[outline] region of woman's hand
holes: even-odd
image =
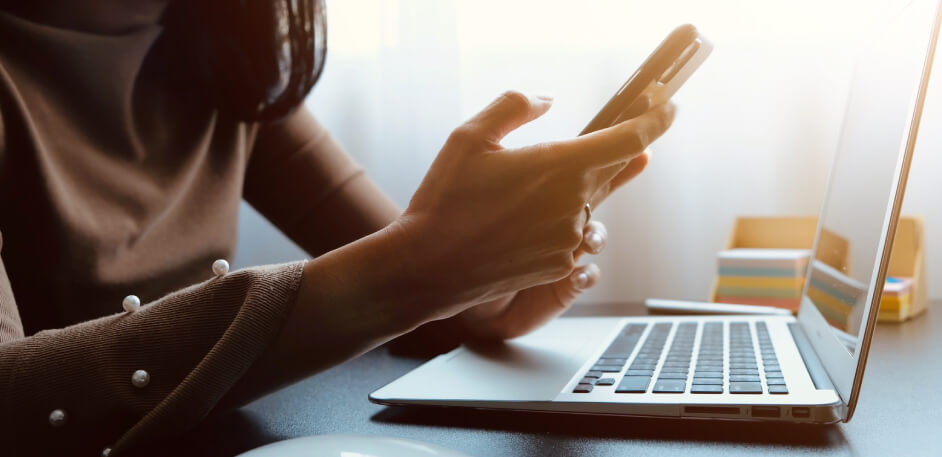
[[[592,263],[578,267],[567,277],[552,283],[532,287],[470,308],[454,317],[465,332],[476,338],[495,340],[504,340],[521,336],[537,328],[567,310],[583,291],[594,286],[600,279],[601,272],[597,265]],[[641,173],[650,159],[650,150],[645,150],[643,154],[633,159],[625,167],[620,167],[617,175],[609,182],[609,186],[599,191],[594,197],[592,205],[596,207],[612,192]],[[583,242],[576,254],[577,261],[583,254],[600,254],[604,248],[608,237],[607,228],[600,221],[592,220],[586,226],[584,230]]]
[[[673,118],[673,106],[669,104],[652,108],[639,117],[578,138],[512,149],[503,148],[499,142],[507,133],[545,113],[551,105],[550,99],[526,96],[517,92],[507,92],[477,115],[454,131],[437,157],[404,214],[389,228],[409,238],[409,260],[399,259],[412,286],[410,292],[421,309],[413,310],[424,320],[447,318],[474,305],[502,298],[501,313],[511,307],[525,311],[554,296],[557,304],[574,299],[560,281],[580,281],[579,287],[590,285],[598,277],[592,266],[583,267],[573,276],[587,225],[585,203],[596,203],[643,168],[645,148],[668,128]],[[542,285],[548,286],[511,296],[514,292]]]

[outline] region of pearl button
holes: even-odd
[[[54,409],[49,415],[48,419],[51,426],[56,427],[60,427],[66,424],[67,420],[67,416],[64,410],[58,409]]]
[[[218,259],[213,263],[212,268],[213,271],[216,276],[222,276],[228,273],[230,267],[228,262],[223,259]]]
[[[111,448],[110,447],[106,447],[102,450],[101,455],[101,457],[107,457],[109,456],[111,452]]]
[[[140,388],[144,388],[149,384],[150,380],[150,376],[148,372],[144,370],[136,370],[132,375],[131,381],[134,387]]]
[[[132,312],[136,311],[140,309],[141,303],[140,299],[135,295],[129,295],[124,298],[122,305],[124,310],[128,312]]]

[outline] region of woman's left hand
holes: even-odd
[[[567,277],[557,281],[522,290],[470,308],[455,317],[472,337],[491,340],[504,340],[523,335],[535,329],[568,309],[581,292],[595,285],[600,280],[600,268],[596,265],[591,263],[577,268]],[[591,203],[592,207],[596,207],[616,189],[642,172],[650,159],[650,151],[646,150],[643,154],[620,166],[614,166],[610,172],[616,174],[610,186],[594,196]],[[575,254],[576,258],[584,254],[598,254],[603,250],[607,241],[607,230],[601,222],[590,220],[583,230],[583,242]]]

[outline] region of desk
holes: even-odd
[[[622,418],[467,410],[450,408],[400,408],[369,404],[367,394],[419,365],[425,360],[391,354],[388,347],[381,347],[354,360],[261,399],[237,411],[213,417],[185,438],[154,451],[155,455],[232,455],[277,440],[310,435],[333,433],[387,435],[427,441],[480,457],[499,456],[589,456],[642,455],[689,456],[712,455],[731,456],[786,455],[844,456],[848,455],[901,456],[942,455],[942,310],[936,302],[929,313],[905,324],[880,324],[877,329],[856,415],[850,423],[826,426],[664,419]],[[575,308],[569,315],[643,314],[640,305],[589,305]]]

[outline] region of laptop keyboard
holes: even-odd
[[[787,394],[788,390],[765,322],[755,322],[755,339],[749,322],[729,322],[727,329],[722,322],[663,322],[651,324],[637,323],[627,324],[575,387],[573,393],[590,393],[595,386],[615,386],[615,393],[624,394],[654,393],[659,394],[675,394],[688,392],[692,394],[720,394],[726,392],[733,394]],[[675,333],[668,348],[667,343],[673,329]],[[632,354],[640,343],[642,345],[632,359]],[[760,361],[764,376],[760,376]],[[645,332],[650,324],[651,328],[645,337]],[[697,346],[698,330],[701,334]]]

